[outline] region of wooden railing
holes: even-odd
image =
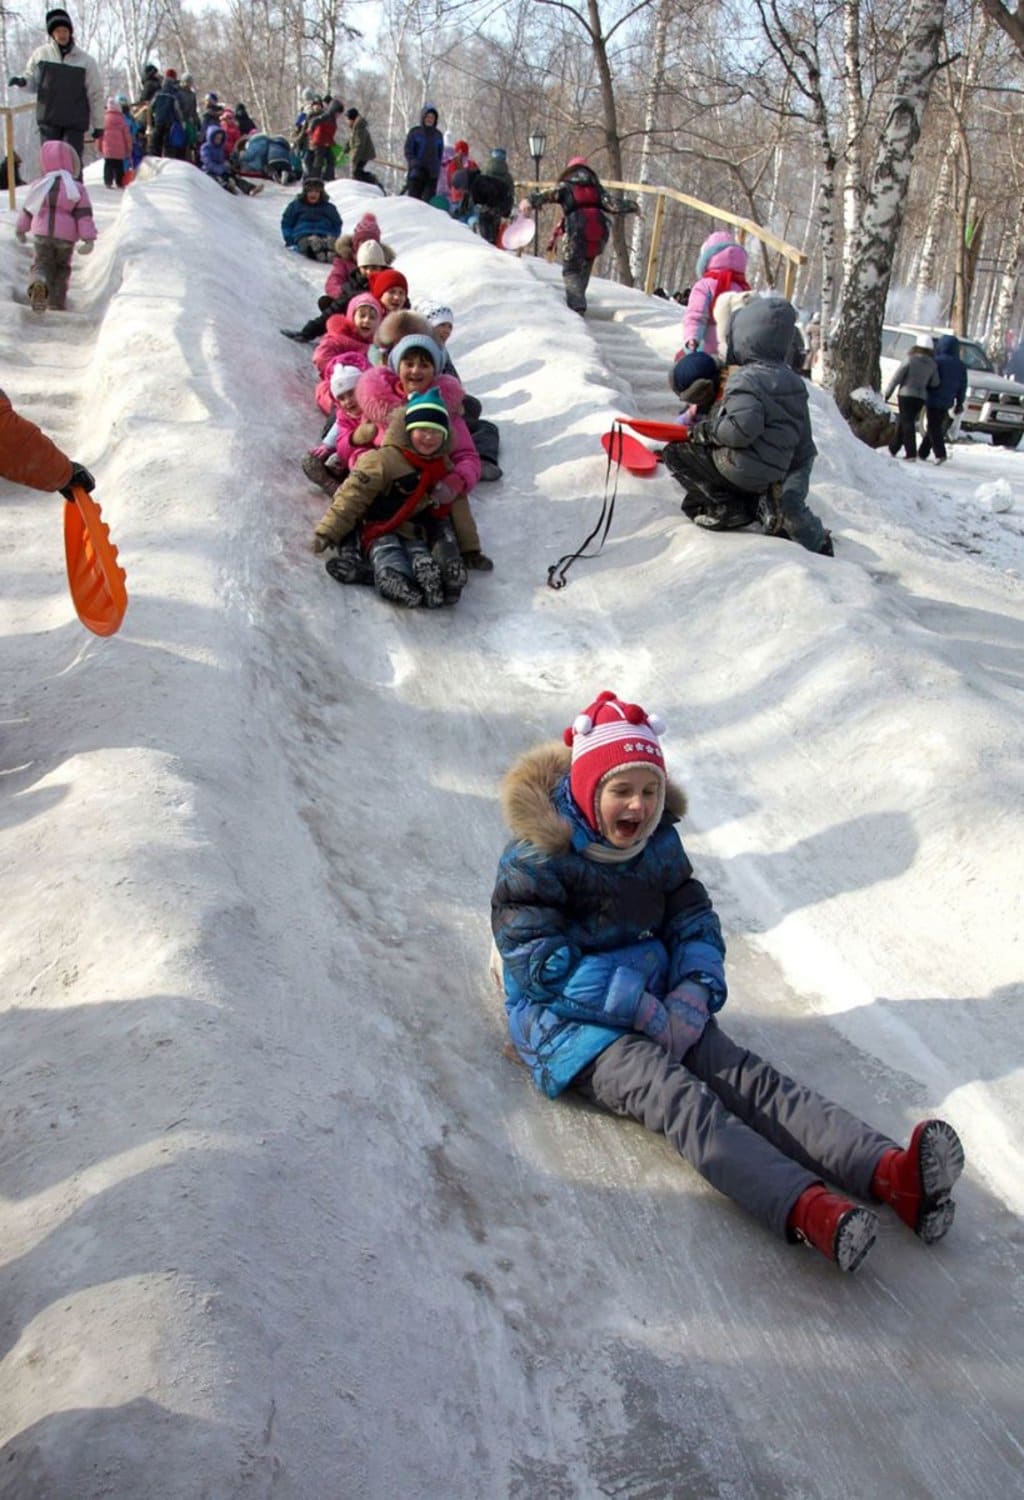
[[[746,218],[716,207],[690,195],[666,187],[601,179],[605,188],[628,193],[655,196],[655,206],[642,290],[649,294],[653,291],[657,280],[657,268],[666,202],[672,200],[715,220],[734,226],[741,244],[749,236],[782,256],[785,262],[783,291],[787,298],[792,299],[797,268],[807,262],[805,254],[770,231]],[[558,185],[554,182],[524,182],[516,184],[517,191],[525,194],[538,190],[545,191]]]

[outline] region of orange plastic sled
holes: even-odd
[[[82,624],[97,635],[110,637],[120,629],[127,607],[126,573],[117,561],[117,547],[110,541],[109,528],[102,518],[99,504],[82,487],[75,485],[72,491],[75,500],[64,506],[64,536],[68,584],[74,606]]]

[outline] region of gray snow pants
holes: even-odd
[[[576,1076],[572,1087],[607,1111],[636,1120],[665,1137],[705,1179],[784,1238],[787,1217],[804,1189],[824,1180],[861,1199],[869,1199],[872,1176],[882,1154],[896,1144],[821,1095],[782,1074],[765,1061],[728,1038],[713,1019],[680,1065],[672,1062],[662,1048],[641,1034],[626,1033]]]
[[[803,464],[790,469],[782,485],[780,504],[786,531],[790,539],[812,552],[819,553],[825,541],[826,531],[820,519],[806,503],[814,461],[812,457]]]
[[[49,307],[61,310],[65,309],[74,246],[72,242],[50,236],[38,236],[34,237],[34,256],[30,274],[30,284],[40,280],[47,286]]]

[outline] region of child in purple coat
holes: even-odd
[[[31,184],[25,196],[16,224],[16,237],[24,244],[30,231],[34,239],[34,255],[27,292],[33,311],[42,312],[48,307],[64,310],[74,247],[79,243],[82,255],[90,252],[97,235],[88,191],[78,178],[80,164],[77,152],[65,141],[51,140],[42,142],[40,150],[41,175]]]

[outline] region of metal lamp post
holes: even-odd
[[[535,171],[535,183],[539,191],[540,165],[546,150],[546,134],[542,132],[534,132],[529,137],[529,153],[534,161]],[[534,255],[539,257],[539,210],[535,209]]]

